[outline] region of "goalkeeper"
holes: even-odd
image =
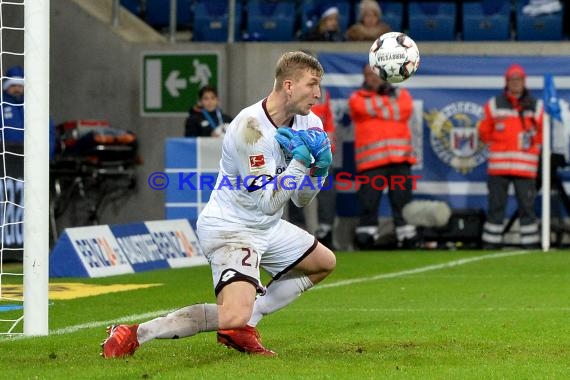
[[[186,337],[205,331],[217,331],[217,342],[242,352],[272,356],[276,354],[262,345],[256,326],[262,317],[286,306],[302,293],[327,277],[335,269],[336,261],[334,254],[307,232],[281,218],[284,206],[290,199],[299,207],[306,206],[314,199],[332,161],[330,142],[318,117],[310,111],[321,95],[320,84],[324,70],[316,58],[302,52],[290,52],[283,54],[277,63],[273,90],[268,97],[241,111],[231,123],[223,140],[222,155],[217,183],[208,203],[200,215],[197,224],[197,233],[203,250],[211,266],[217,304],[194,304],[141,324],[110,326],[109,336],[103,344],[103,357],[121,357],[133,354],[139,345],[155,338],[170,339]],[[260,266],[273,277],[266,289],[260,281]]]

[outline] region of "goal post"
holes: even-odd
[[[48,335],[49,229],[49,37],[49,0],[24,0],[24,71],[25,75],[24,140],[24,231],[23,278],[24,312],[23,329],[24,335]]]

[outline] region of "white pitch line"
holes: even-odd
[[[525,250],[523,251],[516,251],[504,252],[487,255],[468,258],[453,261],[440,264],[436,264],[418,268],[396,272],[390,273],[386,273],[374,276],[339,281],[323,284],[311,289],[312,290],[318,290],[350,285],[358,283],[375,281],[378,280],[399,277],[443,269],[464,265],[474,262],[513,256],[528,254],[534,252]]]
[[[469,313],[482,312],[535,312],[563,312],[570,311],[570,307],[550,307],[546,308],[542,307],[489,307],[485,308],[322,308],[316,309],[306,308],[295,308],[295,312],[320,313],[340,312],[359,313],[377,313],[381,312],[388,313],[400,313],[404,312],[406,313],[417,312],[421,313],[428,312],[455,312],[460,313],[465,312]]]
[[[103,327],[120,323],[131,323],[138,320],[144,320],[166,314],[176,309],[175,307],[174,309],[157,311],[140,314],[136,314],[105,321],[93,321],[77,325],[62,328],[49,331],[49,335],[61,335],[73,333],[85,329]],[[21,334],[16,334],[11,336],[8,336],[4,339],[0,338],[0,342],[18,339],[29,338]]]
[[[423,267],[402,271],[382,274],[374,276],[339,281],[321,285],[311,289],[315,290],[331,288],[350,285],[358,283],[368,282],[391,278],[399,277],[459,266],[479,261],[495,259],[532,253],[537,251],[510,251],[462,259],[440,264],[431,265]],[[133,321],[143,320],[166,314],[175,309],[157,311],[140,314],[136,314],[105,321],[94,321],[53,330],[49,331],[49,335],[61,335],[73,333],[85,329],[103,327],[119,323],[129,323]],[[5,339],[0,339],[0,343],[14,339],[28,338],[23,335],[15,335]]]
[[[176,309],[174,308],[169,310],[155,311],[142,314],[138,314],[122,317],[116,319],[104,321],[93,321],[78,325],[65,327],[55,330],[49,332],[50,335],[61,335],[75,332],[83,329],[109,326],[114,324],[127,323],[131,323],[134,321],[157,317],[157,316],[164,315]]]

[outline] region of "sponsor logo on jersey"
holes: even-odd
[[[249,155],[249,166],[250,170],[259,170],[264,168],[265,166],[265,159],[263,154],[258,154],[256,155]]]
[[[428,124],[431,131],[430,138],[430,143],[434,151],[439,159],[459,172],[465,174],[471,171],[476,167],[485,162],[487,154],[486,146],[480,141],[477,128],[479,120],[483,117],[483,109],[480,105],[473,102],[465,101],[461,101],[448,104],[439,110],[434,110],[423,115]]]
[[[263,174],[253,178],[250,182],[245,184],[245,187],[248,192],[252,192],[261,189],[266,189],[271,183],[274,187],[276,184],[274,181],[274,177],[270,175]],[[249,177],[246,177],[246,181],[251,177],[247,176]]]

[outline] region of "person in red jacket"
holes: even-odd
[[[505,76],[506,86],[504,92],[490,99],[484,107],[484,115],[478,127],[480,139],[489,147],[488,166],[488,206],[487,219],[484,225],[482,240],[485,248],[493,249],[503,247],[503,224],[510,183],[513,183],[519,209],[521,244],[523,248],[536,248],[539,244],[539,230],[534,207],[536,195],[536,179],[538,172],[542,135],[543,111],[543,102],[532,97],[525,85],[526,73],[520,65],[513,64],[506,71]]]
[[[355,127],[355,151],[356,169],[359,174],[372,178],[383,175],[388,181],[388,195],[391,206],[399,247],[409,248],[417,246],[419,240],[415,226],[409,224],[403,219],[402,208],[412,200],[412,192],[411,167],[416,161],[413,151],[411,134],[409,123],[413,110],[413,99],[406,89],[393,87],[373,72],[369,65],[365,64],[363,69],[364,77],[363,87],[351,94],[348,102],[350,115]],[[361,209],[360,221],[356,231],[356,244],[361,249],[373,248],[376,244],[379,235],[378,212],[382,191],[378,189],[383,183],[361,185],[358,191],[358,197]],[[390,186],[391,178],[398,178],[394,176],[407,179],[402,186]]]

